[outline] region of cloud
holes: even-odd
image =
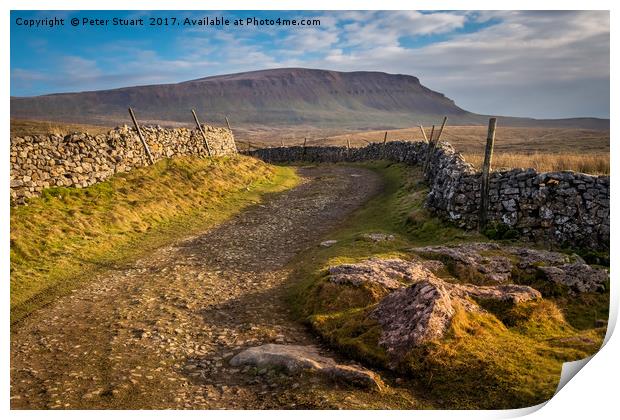
[[[170,83],[212,75],[276,67],[299,66],[349,71],[356,70],[372,70],[416,75],[428,87],[444,93],[465,109],[482,113],[547,117],[586,115],[609,116],[609,11],[482,11],[422,12],[346,11],[336,12],[298,13],[298,17],[315,17],[321,19],[321,26],[288,28],[282,27],[206,29],[171,32],[173,51],[165,51],[149,36],[115,40],[95,45],[89,55],[74,53],[66,54],[43,72],[21,65],[12,68],[12,91],[31,91],[45,86],[54,90],[97,89],[149,83]]]
[[[395,37],[381,33],[380,26],[364,27],[363,41],[359,47],[344,54],[340,47],[334,49],[312,65],[347,70],[367,69],[418,75],[427,86],[445,93],[466,109],[486,113],[556,117],[571,115],[609,115],[609,14],[604,12],[495,12],[467,16],[476,22],[500,21],[473,33],[455,34],[446,39],[418,48],[404,48]],[[584,86],[589,86],[603,96],[598,98],[588,95],[584,102]],[[582,102],[581,111],[575,114],[576,107],[561,103],[571,98],[576,103]]]

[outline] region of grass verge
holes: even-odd
[[[592,294],[575,298],[564,295],[552,296],[536,302],[507,307],[487,308],[488,312],[477,314],[459,311],[453,319],[448,336],[412,350],[399,368],[413,392],[428,398],[436,408],[475,408],[494,409],[523,407],[537,404],[550,398],[557,387],[563,362],[583,358],[597,351],[601,344],[606,328],[597,328],[595,319],[608,305],[608,294]],[[418,246],[488,240],[477,233],[461,231],[432,217],[423,206],[427,191],[419,170],[396,164],[375,163],[364,165],[379,172],[386,182],[383,193],[349,218],[345,226],[325,239],[334,239],[339,242],[329,248],[319,247],[309,251],[293,261],[295,282],[291,286],[290,300],[295,312],[328,342],[349,356],[379,367],[388,367],[388,356],[378,343],[382,327],[368,315],[382,296],[381,291],[365,286],[336,285],[327,281],[327,268],[334,265],[363,260],[373,256],[411,258],[410,248]],[[376,242],[363,238],[363,234],[376,232],[394,234],[394,240]],[[593,300],[597,302],[598,314],[590,314]]]
[[[264,194],[281,191],[295,186],[299,179],[292,168],[272,166],[255,159],[238,155],[208,159],[189,157],[162,160],[151,166],[116,175],[107,181],[83,189],[67,188],[52,188],[45,191],[41,197],[31,199],[27,206],[12,207],[10,220],[11,232],[11,323],[15,322],[61,295],[77,287],[101,270],[121,266],[158,247],[179,238],[208,228],[226,219],[246,206],[259,202]]]

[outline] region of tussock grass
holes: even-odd
[[[406,384],[416,395],[424,395],[434,408],[481,408],[490,409],[523,407],[537,404],[551,398],[557,386],[563,362],[580,359],[596,352],[602,343],[605,328],[596,328],[596,318],[605,318],[609,300],[607,294],[586,294],[579,297],[561,295],[515,306],[486,302],[479,302],[488,312],[479,314],[458,311],[445,338],[412,350],[400,366],[399,376],[408,378]],[[296,314],[328,342],[348,356],[378,367],[387,367],[388,356],[378,343],[381,333],[381,326],[369,315],[385,292],[369,286],[335,286],[327,280],[327,267],[343,263],[360,261],[372,257],[390,257],[411,258],[410,248],[427,245],[489,240],[475,233],[462,231],[433,218],[423,207],[427,187],[422,183],[420,169],[396,164],[377,163],[365,165],[378,171],[385,180],[384,192],[354,214],[340,230],[325,238],[339,240],[330,248],[318,247],[298,257],[291,263],[295,268],[292,278],[290,300]],[[360,240],[360,234],[374,232],[391,233],[397,238],[393,241],[375,242]],[[596,310],[592,313],[592,302],[596,302]],[[456,280],[446,276],[447,282]]]
[[[273,166],[252,158],[237,155],[210,159],[190,157],[161,160],[152,166],[139,168],[127,173],[118,174],[106,181],[83,189],[71,188],[52,188],[44,191],[40,198],[30,199],[28,205],[11,208],[11,309],[12,321],[16,321],[74,287],[87,277],[91,279],[98,270],[122,264],[175,239],[207,228],[224,220],[244,207],[260,201],[262,195],[292,187],[298,180],[293,169]]]
[[[533,168],[541,172],[549,172],[569,170],[596,175],[609,175],[610,171],[610,161],[609,154],[586,154],[564,153],[533,153],[529,154],[519,153],[499,153],[494,155],[492,165],[494,170],[505,168],[509,169],[516,168]],[[484,159],[484,154],[463,154],[464,159],[480,169]]]

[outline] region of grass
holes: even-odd
[[[549,399],[553,394],[558,383],[563,362],[583,358],[597,351],[601,344],[606,328],[596,328],[596,318],[605,318],[609,300],[608,294],[585,294],[575,298],[563,294],[515,306],[499,305],[481,302],[488,311],[478,315],[459,310],[446,337],[412,350],[399,368],[401,374],[408,378],[406,383],[417,395],[425,395],[435,408],[513,408],[534,405]],[[426,190],[419,170],[396,164],[376,163],[366,165],[379,172],[385,180],[384,192],[353,215],[340,230],[325,238],[339,240],[333,247],[313,249],[293,261],[295,282],[291,284],[290,300],[295,313],[328,342],[349,356],[386,369],[388,360],[384,350],[378,343],[382,327],[368,315],[387,291],[368,286],[338,286],[327,281],[327,268],[340,263],[361,261],[372,256],[410,258],[411,247],[487,239],[475,233],[467,233],[441,222],[427,213],[423,206]],[[382,232],[396,235],[393,241],[373,242],[362,239],[360,234]]]
[[[609,154],[586,154],[564,153],[540,153],[538,152],[529,154],[519,153],[508,153],[504,152],[493,155],[493,169],[496,170],[503,168],[533,168],[540,172],[549,172],[569,170],[596,175],[610,175],[610,163]],[[463,154],[464,159],[471,163],[480,170],[484,158],[484,154]]]
[[[529,154],[533,153],[554,154],[570,153],[575,154],[597,154],[608,155],[610,148],[610,130],[602,130],[567,128],[513,127],[503,126],[500,118],[496,133],[494,149],[496,153],[518,153]],[[448,124],[443,131],[441,139],[453,145],[458,152],[469,154],[483,154],[486,142],[487,126],[452,126]],[[342,134],[328,137],[321,143],[344,145],[348,138],[353,146],[362,146],[370,142],[379,142],[383,141],[385,130],[377,130]],[[395,140],[421,140],[422,136],[419,127],[388,130],[388,141]],[[425,127],[427,137],[430,137],[430,127]]]
[[[124,264],[166,243],[217,224],[247,206],[260,201],[264,194],[283,190],[296,184],[298,180],[293,168],[275,167],[252,158],[237,155],[210,159],[190,157],[162,160],[151,166],[116,175],[108,180],[83,189],[69,188],[52,188],[44,191],[42,197],[30,199],[28,205],[11,208],[11,321],[15,322],[94,276],[98,271]]]
[[[497,129],[493,162],[493,168],[534,168],[540,171],[555,171],[570,170],[599,175],[608,175],[610,171],[610,130],[598,130],[566,128],[504,127],[500,125]],[[442,135],[442,140],[449,142],[457,151],[461,152],[467,161],[480,168],[484,155],[487,126],[451,126],[447,125]],[[382,142],[385,131],[367,131],[333,136],[317,141],[321,144],[345,145],[348,139],[353,147],[361,147],[371,142]],[[420,140],[422,136],[419,127],[415,127],[388,131],[388,140]],[[427,137],[431,135],[427,127]]]

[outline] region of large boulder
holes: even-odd
[[[378,390],[382,390],[383,384],[379,376],[373,372],[358,366],[338,364],[334,359],[319,355],[318,347],[312,346],[267,344],[261,346],[249,348],[234,356],[229,362],[232,366],[251,365],[260,368],[281,368],[292,374],[307,371],[323,375],[331,379],[348,383],[357,386]]]
[[[541,294],[530,286],[514,285],[480,286],[471,284],[458,284],[450,283],[433,276],[407,287],[403,287],[386,296],[369,315],[383,327],[379,343],[396,363],[414,347],[444,337],[458,308],[470,312],[485,312],[473,299],[495,300],[515,304],[541,298]]]
[[[455,312],[454,305],[446,283],[435,279],[420,282],[407,288],[403,288],[392,293],[382,300],[370,316],[378,321],[382,328],[382,332],[379,342],[389,355],[399,360],[412,348],[430,340],[441,338],[448,328]]]

